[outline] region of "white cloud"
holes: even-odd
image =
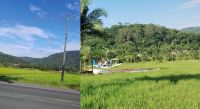
[[[7,39],[10,41],[0,40],[0,52],[1,52],[15,56],[24,57],[34,57],[39,58],[48,56],[55,53],[62,52],[63,52],[64,44],[61,42],[56,42],[56,40],[53,40],[57,37],[54,34],[48,31],[38,27],[33,26],[29,26],[20,24],[17,24],[13,26],[0,26],[0,39]],[[68,51],[75,50],[80,50],[80,41],[75,39],[73,40],[67,41],[67,49]],[[69,33],[69,37],[74,37],[81,34]],[[44,41],[44,43],[40,44],[35,43],[40,39],[40,41]]]
[[[58,42],[54,41],[44,46],[42,45],[43,46],[36,44],[37,43],[31,44],[29,43],[25,40],[21,42],[17,42],[17,41],[13,43],[14,42],[2,42],[0,39],[0,52],[2,52],[11,55],[21,57],[33,57],[37,58],[46,57],[52,54],[60,52],[63,52],[64,47],[64,43],[62,42]],[[78,50],[80,50],[80,41],[78,40],[72,40],[68,41],[67,42],[67,51]],[[47,39],[46,41],[48,41]],[[75,36],[75,33],[74,34]]]
[[[45,48],[34,48],[34,47],[30,45],[17,44],[11,43],[13,44],[0,42],[0,51],[7,54],[20,57],[30,57],[39,58],[46,57],[52,54],[56,53],[63,52],[64,46],[65,45],[60,44],[60,47],[56,48],[47,47]],[[73,42],[68,42],[67,45],[67,51],[78,50],[80,50],[80,42],[76,41],[71,41]]]
[[[66,3],[65,6],[66,7],[71,10],[79,10],[80,8],[79,2],[77,1],[70,3]]]
[[[190,0],[186,2],[181,4],[181,8],[188,9],[186,8],[191,8],[195,7],[200,6],[200,0]]]
[[[41,11],[41,8],[40,8],[36,6],[31,4],[30,6],[30,10],[33,12]]]
[[[31,46],[24,45],[20,44],[14,44],[4,43],[0,42],[0,51],[7,54],[20,57],[33,57],[37,58],[46,57],[52,54],[56,53],[61,52],[61,48],[56,49],[54,48],[34,48]]]
[[[31,12],[36,14],[37,16],[42,18],[46,18],[48,14],[47,12],[43,10],[39,7],[32,4],[30,4],[29,8]]]
[[[0,27],[0,37],[18,37],[24,40],[29,41],[33,41],[35,37],[46,39],[50,38],[48,37],[52,37],[54,36],[53,34],[42,29],[34,26],[27,26],[19,24],[14,25],[16,26],[10,27]]]

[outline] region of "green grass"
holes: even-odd
[[[78,74],[65,74],[64,82],[60,82],[60,74],[59,72],[51,71],[42,71],[34,69],[24,69],[10,68],[0,67],[0,81],[8,82],[11,83],[15,82],[20,83],[26,83],[33,84],[50,87],[56,88],[69,89],[74,89],[79,90],[80,88],[80,75]]]
[[[140,73],[117,73],[98,75],[81,75],[81,108],[84,109],[200,109],[200,61],[194,60],[189,60],[185,61],[165,62],[161,63],[151,62],[147,63],[123,64],[120,66],[111,69],[121,69],[152,68],[162,68],[157,71],[152,71]]]

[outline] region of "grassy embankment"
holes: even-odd
[[[117,73],[98,75],[81,75],[81,105],[82,109],[200,109],[200,61],[194,60],[188,60],[186,61],[165,62],[161,63],[151,62],[146,63],[124,64],[118,67],[112,69],[122,69],[153,68],[161,68],[157,71],[151,71],[140,73]]]
[[[26,83],[33,84],[50,87],[56,88],[67,89],[74,89],[79,90],[80,88],[80,75],[78,74],[65,74],[65,80],[62,84],[62,82],[60,82],[60,74],[59,72],[51,71],[42,71],[34,69],[22,69],[10,68],[0,67],[0,81],[2,81],[12,83],[16,83],[14,82],[21,83]]]

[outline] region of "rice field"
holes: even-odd
[[[65,75],[64,82],[60,82],[60,72],[52,71],[43,71],[35,69],[21,69],[4,67],[0,67],[0,81],[11,83],[23,83],[34,84],[49,87],[65,89],[74,89],[79,90],[80,88],[80,75],[78,74],[70,74],[66,73]]]
[[[146,68],[159,68],[160,70],[136,73],[129,73],[117,72],[109,74],[95,75],[81,75],[81,108],[84,109],[200,109],[200,60],[185,60],[183,61],[166,62],[160,63],[155,62],[139,63],[127,63],[117,67],[110,69],[111,70],[133,69]]]

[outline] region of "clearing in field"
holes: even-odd
[[[22,69],[12,68],[0,67],[0,81],[11,83],[22,83],[35,84],[43,86],[56,88],[67,89],[74,89],[79,90],[80,88],[80,75],[78,74],[67,74],[66,72],[64,82],[60,82],[60,72],[52,71],[44,71],[33,69]]]
[[[200,109],[200,92],[199,94],[200,88],[200,61],[196,60],[186,60],[184,61],[179,61],[158,63],[154,62],[141,63],[127,64],[122,64],[121,66],[110,69],[111,70],[133,69],[148,68],[160,68],[160,70],[156,70],[152,71],[136,73],[124,73],[122,72],[98,75],[81,75],[81,107],[84,109],[145,109]]]

